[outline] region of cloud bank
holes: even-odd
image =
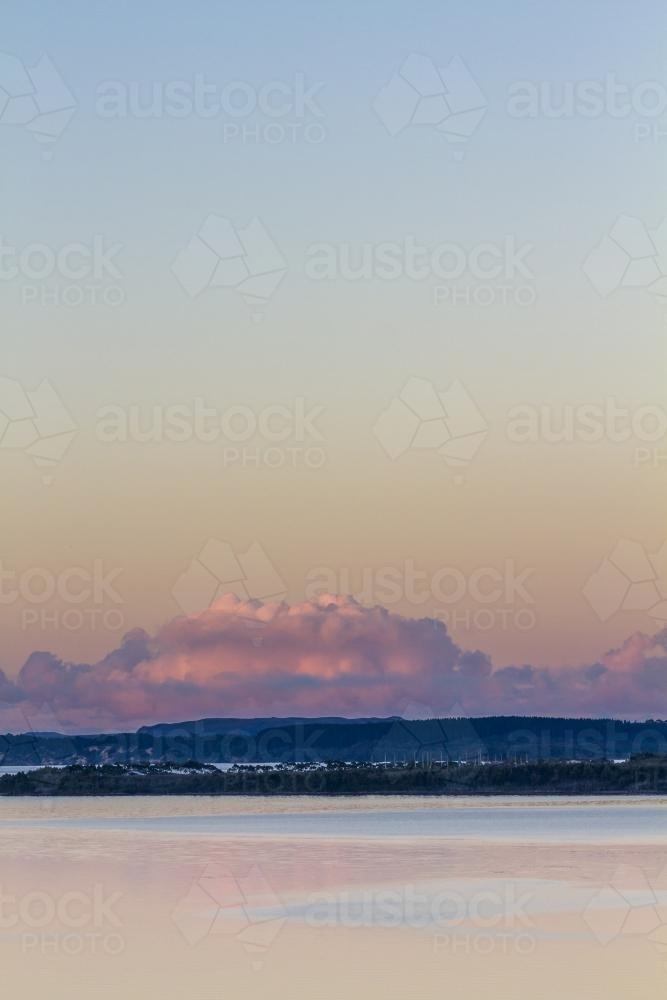
[[[460,649],[439,620],[406,618],[379,607],[360,606],[352,597],[328,596],[294,605],[254,602],[248,606],[229,594],[198,618],[175,618],[151,636],[142,630],[129,632],[118,647],[97,663],[65,663],[50,652],[32,652],[14,681],[0,670],[0,731],[18,731],[22,717],[31,721],[31,728],[83,731],[116,730],[159,721],[174,721],[211,716],[358,716],[403,714],[416,702],[434,715],[534,714],[637,718],[654,717],[667,702],[667,631],[653,637],[635,633],[618,649],[606,653],[597,663],[580,667],[544,668],[525,665],[494,669],[487,654]]]

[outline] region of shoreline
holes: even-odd
[[[437,764],[381,765],[338,762],[325,764],[236,765],[224,771],[212,764],[166,762],[162,764],[74,764],[1,775],[0,797],[80,797],[159,796],[282,797],[305,796],[328,799],[368,796],[458,799],[473,796],[492,800],[498,797],[605,797],[617,800],[667,794],[667,756],[643,754],[622,762],[602,761],[540,761],[521,763],[498,762],[491,764]]]

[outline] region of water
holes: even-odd
[[[5,774],[10,775],[14,775],[22,773],[29,773],[41,769],[44,765],[18,765],[14,766],[6,765],[0,765],[0,777]],[[48,765],[52,767],[64,767],[64,765]]]
[[[667,835],[667,800],[659,797],[636,799],[498,797],[482,799],[473,797],[461,798],[386,797],[334,798],[286,797],[266,798],[189,796],[180,798],[161,797],[150,800],[140,798],[41,800],[27,810],[26,819],[11,799],[0,799],[0,817],[6,828],[15,825],[34,826],[37,818],[54,826],[80,829],[146,831],[184,835],[314,838],[386,838],[503,841],[511,843],[626,842],[663,844]]]
[[[664,994],[667,983],[667,800],[371,798],[349,799],[173,798],[0,799],[0,955],[7,994],[31,998],[91,998],[354,997],[547,997],[653,998]]]
[[[21,773],[29,773],[41,769],[46,766],[57,769],[66,767],[68,765],[52,764],[37,764],[33,765],[23,764],[21,765],[0,765],[0,777],[5,774],[14,775]],[[225,763],[213,762],[212,766],[221,771],[231,770],[236,765],[229,763]],[[278,765],[270,762],[267,766],[273,767]]]

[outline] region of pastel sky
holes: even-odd
[[[67,726],[106,726],[193,715],[397,712],[412,693],[439,710],[571,712],[653,714],[665,650],[653,640],[667,622],[667,392],[665,386],[667,292],[667,86],[664,6],[655,0],[473,2],[257,3],[25,1],[4,11],[0,87],[2,190],[0,285],[5,334],[0,386],[1,549],[2,703],[47,702]],[[267,621],[255,645],[248,618]],[[512,668],[531,671],[524,687]]]

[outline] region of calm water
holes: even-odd
[[[142,799],[126,800],[119,809],[119,799],[102,799],[81,808],[81,800],[70,800],[63,806],[48,800],[39,820],[54,827],[87,830],[119,830],[206,836],[374,839],[378,838],[479,840],[515,843],[549,842],[620,843],[626,842],[664,844],[667,833],[667,805],[663,799],[618,801],[543,799],[536,806],[534,798],[510,798],[425,801],[421,798],[366,797],[362,799],[324,800],[303,798],[265,799],[188,797],[179,804],[168,798],[160,798],[155,805]],[[0,818],[6,827],[15,825],[32,826],[39,815],[23,819],[8,799],[8,814],[0,800]]]
[[[559,997],[663,997],[667,983],[667,801],[559,799],[428,800],[408,798],[320,799],[199,798],[0,800],[0,951],[5,989],[22,998],[85,998],[352,997]]]

